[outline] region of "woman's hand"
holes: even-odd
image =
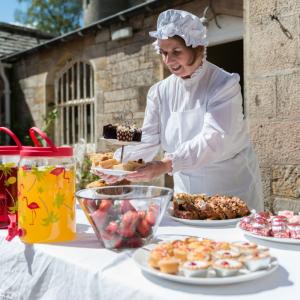
[[[155,178],[158,177],[163,174],[170,172],[172,169],[172,163],[169,159],[165,161],[152,161],[147,163],[142,167],[132,173],[125,176],[126,179],[130,181],[136,182],[143,181],[150,181]]]

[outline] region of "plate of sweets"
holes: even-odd
[[[119,176],[121,176],[132,173],[132,172],[145,165],[144,161],[141,159],[135,160],[131,160],[125,163],[121,163],[113,157],[113,152],[108,152],[110,153],[105,153],[102,155],[100,154],[91,158],[92,162],[92,164],[91,171],[97,175],[98,172],[108,175]]]
[[[174,196],[172,205],[168,210],[170,217],[174,220],[188,225],[197,226],[219,226],[236,224],[242,217],[250,215],[252,213],[244,201],[237,197],[216,195],[212,196],[208,196],[204,194],[193,194],[179,193]]]
[[[280,211],[276,214],[268,212],[262,212],[256,213],[246,217],[242,218],[238,224],[238,227],[247,235],[260,239],[278,243],[299,244],[300,246],[300,215],[288,210]]]
[[[187,237],[183,239],[165,241],[158,244],[151,244],[136,250],[133,256],[133,260],[142,271],[151,275],[159,278],[177,282],[195,285],[211,285],[230,284],[248,281],[264,277],[270,274],[276,270],[278,266],[277,258],[271,256],[268,248],[264,247],[259,247],[257,244],[243,241],[230,242],[220,242],[208,239],[192,237]]]

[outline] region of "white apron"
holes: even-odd
[[[247,203],[249,207],[259,211],[263,210],[262,191],[259,168],[254,151],[250,145],[233,157],[222,161],[209,164],[195,171],[187,172],[177,172],[173,174],[174,182],[174,189],[175,193],[204,193],[208,195],[212,195],[217,194],[238,196]],[[196,109],[180,112],[172,112],[168,120],[162,145],[164,150],[171,153],[175,151],[179,145],[191,139],[201,132],[203,124],[204,114],[205,114],[202,107]]]

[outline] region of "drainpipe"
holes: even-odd
[[[0,60],[0,75],[2,78],[4,82],[4,89],[5,107],[5,124],[2,124],[5,126],[9,128],[11,127],[11,123],[10,104],[10,92],[11,94],[9,82],[7,77],[5,73],[5,68],[10,68],[11,66],[10,64],[2,63]],[[9,141],[9,137],[7,134],[5,138],[6,139],[6,143],[10,142]]]

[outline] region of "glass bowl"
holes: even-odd
[[[150,242],[154,236],[168,205],[173,195],[173,190],[166,188],[153,186],[133,185],[123,185],[119,186],[113,186],[99,187],[80,190],[75,194],[80,205],[92,227],[98,239],[104,247],[110,249],[133,248],[140,247]]]

